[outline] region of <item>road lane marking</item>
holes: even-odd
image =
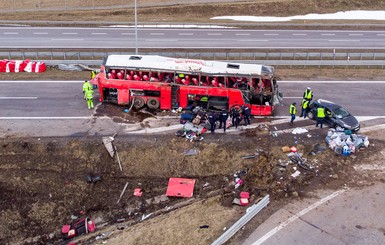
[[[276,81],[279,83],[323,83],[321,84],[327,83],[331,84],[335,83],[340,84],[357,84],[361,83],[368,84],[384,84],[385,82],[385,81],[371,81],[373,80],[365,81],[310,81],[306,80],[302,81],[294,81],[287,80],[283,81]]]
[[[305,36],[308,34],[298,33],[294,33],[291,35],[296,36]]]
[[[325,36],[335,36],[335,34],[331,33],[323,33],[320,35]]]
[[[340,40],[334,39],[336,40],[327,40],[330,42],[360,42],[360,40]]]
[[[51,39],[51,41],[82,41],[85,39],[67,39],[61,38],[63,39]]]
[[[37,81],[15,80],[17,81],[3,80],[5,81],[0,81],[0,83],[84,83],[84,79],[83,81],[75,81],[71,80],[65,81],[52,81],[48,80],[44,81]]]
[[[178,35],[180,35],[183,36],[181,35],[186,36],[191,36],[195,34],[193,33],[178,33]]]
[[[358,33],[350,33],[349,36],[363,36],[362,32],[361,34],[359,33]]]
[[[16,32],[5,32],[2,34],[7,35],[16,35],[20,33]]]
[[[220,36],[223,34],[219,33],[207,33],[208,36]]]
[[[35,32],[32,34],[37,35],[46,35],[49,33],[45,32]]]
[[[108,33],[90,33],[93,35],[106,35]]]
[[[344,188],[343,190],[339,190],[325,197],[313,204],[294,215],[274,228],[263,236],[253,243],[251,244],[254,245],[259,245],[263,243],[282,229],[302,216],[321,205],[326,202],[332,199],[345,192],[346,191]]]
[[[77,35],[79,33],[74,33],[76,32],[72,33],[68,32],[69,33],[61,33],[64,35]]]
[[[12,100],[24,100],[37,99],[37,97],[0,97],[0,100],[9,100],[7,99]]]
[[[81,119],[89,119],[92,117],[88,116],[85,116],[81,117],[0,117],[0,120],[63,120],[68,119],[66,120]]]
[[[256,39],[245,39],[243,40],[237,40],[235,41],[242,42],[268,42],[271,40]]]
[[[145,39],[145,42],[177,42],[180,40],[176,39]]]
[[[249,33],[237,33],[234,35],[239,36],[248,36],[251,34]]]
[[[150,35],[165,35],[165,33],[150,33]]]
[[[135,35],[135,33],[121,33],[121,35]]]
[[[278,36],[280,34],[270,34],[266,33],[266,34],[263,35],[265,36]]]

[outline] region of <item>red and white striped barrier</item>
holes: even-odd
[[[40,73],[45,71],[46,70],[46,66],[44,62],[39,62],[27,60],[11,60],[3,59],[5,60],[0,60],[0,72],[29,72]]]

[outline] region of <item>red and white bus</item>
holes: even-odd
[[[152,109],[168,110],[179,107],[186,108],[193,105],[202,107],[207,110],[224,109],[230,110],[234,106],[246,105],[251,109],[252,115],[260,115],[265,116],[272,115],[275,105],[279,103],[278,86],[274,77],[274,67],[252,64],[192,59],[172,58],[153,55],[110,55],[105,60],[98,75],[90,81],[99,87],[100,101],[116,103],[120,105],[132,105],[137,108],[147,106]]]

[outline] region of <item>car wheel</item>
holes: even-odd
[[[310,110],[307,114],[308,118],[314,120],[315,118],[315,116],[313,112],[311,111]]]

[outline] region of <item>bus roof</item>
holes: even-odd
[[[192,73],[200,73],[220,75],[263,75],[273,75],[274,71],[273,67],[254,64],[237,63],[217,61],[208,61],[195,59],[173,58],[155,55],[109,55],[105,61],[105,66],[111,68],[137,69],[146,70],[162,70]]]

